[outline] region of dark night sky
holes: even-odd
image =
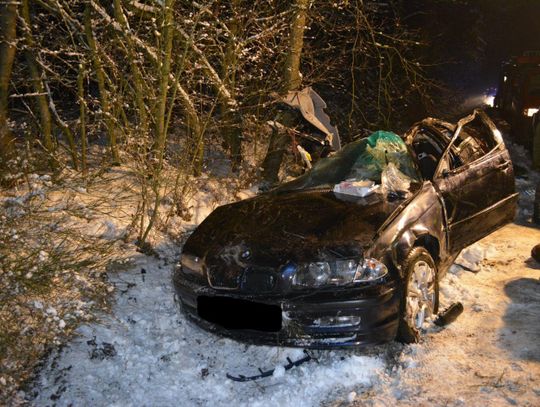
[[[518,6],[510,7],[503,11],[496,6],[492,14],[487,14],[487,21],[489,25],[486,30],[487,47],[489,62],[494,62],[506,59],[508,56],[520,54],[524,51],[533,49],[540,50],[540,0],[533,0],[526,2],[517,2],[520,3],[529,3]],[[508,1],[509,4],[514,1]]]
[[[492,86],[496,84],[502,62],[514,55],[518,55],[527,50],[540,50],[540,0],[410,0],[404,3],[407,12],[418,15],[410,21],[412,25],[427,31],[426,41],[430,44],[428,52],[436,53],[436,58],[445,63],[439,73],[443,79],[464,86]]]

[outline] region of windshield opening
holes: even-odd
[[[284,191],[321,188],[326,187],[330,188],[345,181],[371,181],[376,184],[381,184],[381,176],[390,163],[393,171],[397,170],[413,182],[419,182],[421,179],[414,161],[404,141],[396,134],[384,131],[378,131],[365,138],[348,144],[333,156],[321,160],[307,173],[300,177],[277,188],[276,191]]]

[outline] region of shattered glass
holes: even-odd
[[[377,131],[365,139],[366,144],[362,152],[360,153],[352,166],[349,178],[360,179],[368,179],[380,184],[383,171],[390,164],[394,164],[398,170],[412,178],[417,177],[415,166],[404,142],[399,136],[393,133],[384,131]]]
[[[394,193],[399,194],[408,192],[410,188],[411,180],[409,177],[399,170],[395,164],[391,162],[387,166],[383,171],[381,177],[381,182],[383,190],[389,193]]]
[[[403,188],[407,183],[417,182],[421,180],[415,163],[404,141],[396,134],[384,131],[377,131],[366,138],[350,143],[333,156],[319,161],[310,172],[276,189],[277,192],[294,190],[320,188],[331,188],[344,182],[359,182],[370,181],[381,186],[383,174],[389,165],[392,164],[391,174],[387,174],[386,178],[391,177],[393,184],[399,183],[399,188]],[[395,181],[399,177],[401,181]]]

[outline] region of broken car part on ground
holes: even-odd
[[[401,138],[390,132],[376,132],[369,137],[349,144],[333,156],[322,160],[308,173],[276,189],[253,198],[217,208],[194,232],[185,244],[181,264],[172,278],[183,310],[202,326],[228,336],[252,342],[319,348],[359,345],[398,339],[408,342],[416,342],[424,324],[438,311],[438,283],[460,251],[513,219],[517,202],[512,165],[500,133],[485,113],[477,110],[454,125],[437,119],[426,119],[416,124]]]

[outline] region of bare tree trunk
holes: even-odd
[[[148,129],[148,120],[144,98],[143,83],[141,72],[136,61],[137,57],[136,52],[136,48],[133,40],[130,35],[124,35],[127,45],[128,58],[133,78],[132,84],[134,89],[135,97],[135,102],[137,107],[138,113],[139,129],[143,136],[145,135]],[[121,0],[114,0],[115,17],[124,32],[129,32],[130,30],[128,22],[122,7]]]
[[[105,124],[109,139],[109,143],[113,164],[119,163],[119,155],[116,140],[116,133],[112,119],[108,92],[105,83],[105,74],[102,66],[95,39],[91,19],[91,5],[87,4],[84,14],[84,25],[87,42],[91,52],[91,56],[98,84],[101,105],[104,117]]]
[[[225,142],[231,154],[233,171],[237,169],[241,163],[241,118],[236,106],[231,106],[229,101],[235,97],[227,99],[222,96],[220,98],[220,111],[224,124],[223,133]],[[237,37],[241,30],[239,18],[238,17],[240,0],[232,0],[231,5],[232,18],[229,27],[229,36],[222,63],[222,80],[225,87],[233,93],[236,83],[237,57],[236,49],[237,43]]]
[[[307,11],[311,0],[295,0],[294,6],[294,12],[291,23],[291,28],[289,36],[289,48],[284,67],[284,82],[282,86],[283,93],[298,89],[301,85],[302,79],[300,71],[300,64],[303,46],[303,38],[307,15]],[[287,132],[280,129],[274,129],[271,135],[267,153],[261,166],[262,170],[262,176],[265,184],[272,185],[279,181],[279,172],[287,146],[290,141],[290,137]],[[293,127],[295,123],[295,115],[289,112],[286,112],[279,115],[279,122],[286,127]]]
[[[303,45],[303,39],[307,15],[307,11],[311,0],[296,0],[293,8],[295,8],[291,24],[291,29],[289,39],[289,49],[285,65],[284,76],[285,80],[284,85],[284,90],[287,91],[294,90],[300,87],[302,80],[300,69],[300,64]]]
[[[83,176],[86,177],[88,172],[87,169],[87,147],[86,124],[86,105],[84,97],[84,84],[85,68],[83,64],[79,64],[79,71],[77,81],[79,106],[80,128],[81,156],[81,165]]]
[[[155,152],[159,162],[159,169],[161,169],[164,153],[167,131],[166,126],[167,102],[172,51],[172,46],[174,34],[172,25],[173,23],[173,13],[172,6],[175,0],[166,0],[164,4],[164,13],[163,32],[162,36],[163,40],[163,54],[161,63],[160,82],[158,100],[155,117],[156,145],[157,151]]]
[[[26,46],[24,54],[28,66],[33,87],[36,94],[36,103],[39,110],[41,131],[44,147],[51,157],[50,164],[54,169],[55,163],[53,158],[54,145],[52,137],[52,122],[51,115],[43,82],[38,65],[37,57],[34,52],[35,43],[32,34],[28,0],[22,0],[21,11],[21,15],[24,25],[24,35]]]
[[[144,244],[149,233],[157,218],[159,207],[160,197],[161,175],[162,168],[167,136],[166,116],[167,114],[167,102],[169,91],[170,70],[171,64],[173,39],[174,35],[173,24],[173,18],[174,14],[173,9],[174,0],[165,0],[164,6],[164,17],[162,34],[163,48],[159,81],[159,91],[157,104],[154,116],[155,118],[155,137],[154,154],[157,161],[156,167],[153,176],[153,181],[154,203],[152,213],[145,231],[139,243]]]
[[[67,141],[69,146],[69,150],[71,155],[74,168],[78,171],[78,165],[77,152],[75,144],[75,140],[73,134],[70,129],[67,123],[63,121],[56,109],[52,94],[47,82],[43,81],[48,97],[49,107],[52,114],[58,127],[59,127]]]
[[[17,2],[14,0],[0,3],[0,159],[6,160],[13,148],[13,138],[9,129],[8,122],[8,98],[11,73],[14,58],[16,49],[16,29],[17,7]]]

